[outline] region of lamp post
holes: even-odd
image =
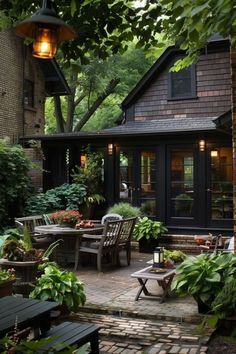
[[[154,249],[153,256],[153,267],[156,268],[162,268],[164,265],[164,251],[163,247],[157,247]]]
[[[34,39],[33,46],[33,56],[44,59],[52,59],[55,55],[57,51],[58,44],[63,41],[72,39],[76,37],[76,34],[74,30],[62,20],[58,16],[53,8],[51,7],[50,0],[43,0],[42,8],[37,11],[30,17],[21,22],[15,27],[15,31],[17,35],[23,38],[30,38]]]

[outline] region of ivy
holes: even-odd
[[[11,145],[8,140],[2,139],[0,142],[0,201],[1,199],[0,208],[0,224],[2,228],[12,222],[13,217],[21,214],[27,197],[31,194],[32,190],[32,183],[28,173],[31,167],[31,163],[28,157],[26,156],[22,147],[17,145]]]

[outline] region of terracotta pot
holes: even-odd
[[[12,295],[13,291],[13,283],[16,281],[14,280],[10,280],[0,283],[0,297],[2,297]]]

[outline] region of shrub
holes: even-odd
[[[132,204],[122,202],[120,203],[115,204],[107,210],[107,214],[114,213],[121,215],[123,218],[138,217],[141,215],[140,209],[131,205]]]
[[[31,167],[31,163],[30,159],[26,156],[22,147],[18,145],[10,145],[7,140],[0,140],[0,201],[1,199],[0,208],[0,223],[1,227],[11,224],[14,216],[22,214],[23,209],[25,201],[32,191],[32,183],[28,173]]]
[[[25,215],[30,215],[45,214],[53,212],[57,210],[71,209],[79,209],[79,206],[83,203],[86,196],[86,189],[84,185],[74,183],[72,184],[64,184],[58,187],[51,189],[44,193],[40,193],[30,197],[26,202]]]

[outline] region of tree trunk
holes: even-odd
[[[61,107],[61,103],[60,98],[59,96],[55,96],[53,97],[54,101],[55,115],[56,116],[57,130],[58,134],[60,132],[64,132],[64,121],[62,112]]]
[[[232,137],[233,157],[233,219],[234,241],[234,253],[236,253],[236,47],[231,45],[231,50],[230,54],[231,60],[231,70],[232,96]]]

